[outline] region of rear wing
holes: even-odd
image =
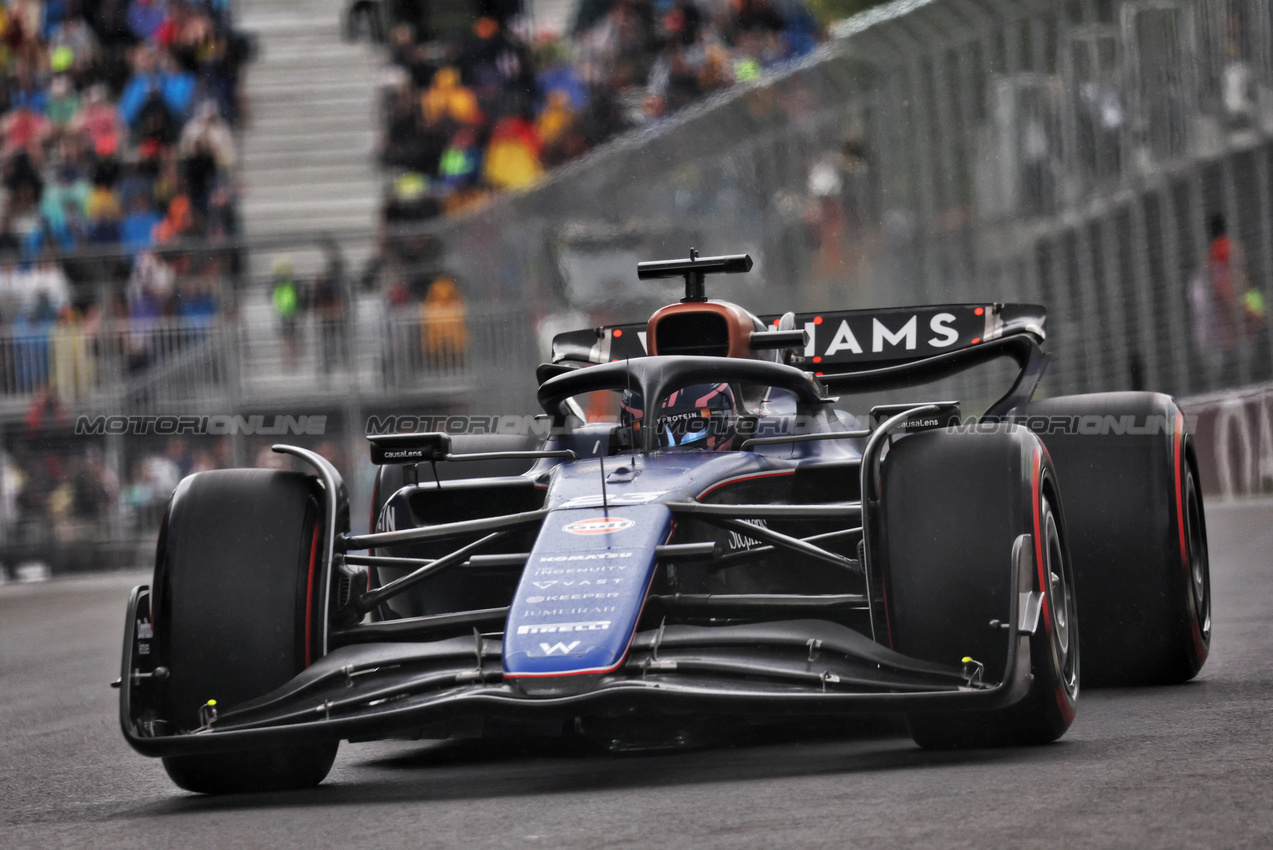
[[[917,307],[794,313],[794,328],[807,330],[808,341],[802,350],[794,350],[790,364],[826,379],[921,363],[992,342],[1014,336],[1031,337],[1037,345],[1045,339],[1046,311],[1040,304],[959,304]],[[564,364],[597,364],[647,356],[646,323],[631,323],[563,333],[553,338],[552,363]],[[779,327],[781,315],[762,315],[758,318],[768,327]]]

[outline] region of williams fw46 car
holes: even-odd
[[[613,750],[669,746],[706,730],[796,718],[811,725],[853,712],[901,712],[916,743],[935,748],[1032,745],[1057,740],[1073,722],[1081,681],[1117,685],[1183,682],[1197,674],[1207,657],[1211,627],[1206,532],[1193,445],[1174,400],[1153,393],[1113,393],[1030,400],[1044,367],[1044,310],[1035,305],[979,304],[756,317],[741,307],[705,297],[705,276],[751,269],[746,255],[702,258],[640,263],[640,278],[685,277],[686,298],[657,311],[648,322],[561,334],[538,375],[544,437],[394,433],[369,437],[377,473],[370,534],[351,534],[345,485],[329,461],[300,447],[275,447],[306,462],[313,474],[260,470],[205,471],[184,479],[172,495],[160,532],[153,585],[136,588],[129,605],[120,684],[122,732],[136,751],[160,758],[177,785],[200,793],[292,788],[321,783],[341,741],[539,733],[585,737]],[[896,396],[992,362],[1010,364],[1010,388],[975,419],[956,401]],[[886,391],[893,400],[854,417],[838,399]]]

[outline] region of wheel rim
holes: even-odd
[[[1210,629],[1209,568],[1200,507],[1193,476],[1191,471],[1186,478],[1185,514],[1187,550],[1194,617],[1204,638],[1209,637]]]
[[[1053,513],[1045,498],[1044,546],[1043,550],[1045,575],[1048,580],[1046,597],[1053,625],[1053,640],[1058,670],[1064,687],[1071,698],[1077,693],[1077,654],[1075,622],[1075,603],[1068,563],[1065,557],[1060,535]]]

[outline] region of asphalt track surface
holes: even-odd
[[[1029,749],[932,754],[919,750],[894,728],[878,723],[856,732],[771,738],[688,752],[620,757],[535,746],[511,748],[397,742],[344,746],[329,780],[317,790],[284,794],[208,798],[185,794],[169,783],[159,764],[128,749],[117,727],[115,679],[128,588],[147,579],[142,572],[0,588],[0,847],[295,848],[352,847],[720,847],[1273,847],[1273,627],[1273,501],[1208,509],[1215,608],[1212,656],[1198,680],[1183,687],[1084,692],[1077,722],[1060,743]]]

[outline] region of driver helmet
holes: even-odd
[[[656,423],[659,447],[663,449],[684,449],[708,451],[726,450],[731,448],[736,431],[737,409],[734,394],[728,383],[714,383],[688,386],[670,393],[660,405]],[[621,402],[622,425],[631,428],[633,441],[639,444],[643,427],[644,411],[642,395],[634,390],[625,390]]]

